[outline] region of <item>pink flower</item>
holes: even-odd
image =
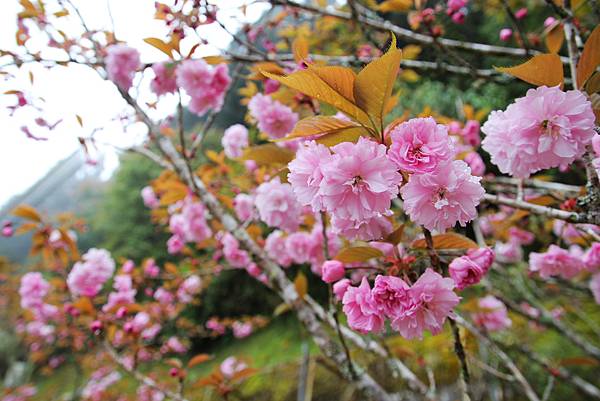
[[[160,62],[152,65],[152,69],[156,77],[151,81],[150,86],[151,90],[158,96],[168,93],[173,93],[177,91],[177,86],[175,74],[175,64],[168,62]]]
[[[342,262],[335,260],[329,260],[324,262],[321,268],[322,280],[327,283],[332,283],[340,280],[344,278],[345,272],[344,264]]]
[[[381,214],[387,214],[391,205],[391,200],[398,195],[398,186],[402,180],[393,163],[387,159],[385,145],[378,144],[361,136],[356,144],[349,142],[340,143],[332,148],[333,154],[331,161],[321,166],[324,178],[321,184],[321,191],[325,208],[331,213],[340,218],[362,221]]]
[[[165,395],[161,392],[147,385],[140,385],[136,391],[137,401],[162,401],[165,399]]]
[[[225,333],[225,326],[219,322],[216,318],[210,318],[206,323],[206,328],[216,333],[221,335]]]
[[[279,82],[272,79],[268,79],[263,83],[264,87],[264,91],[267,95],[275,92],[280,88],[280,84]]]
[[[168,339],[165,345],[166,345],[167,349],[175,353],[179,353],[182,354],[186,352],[188,348],[176,337],[173,336]]]
[[[235,338],[243,338],[248,337],[251,333],[252,335],[253,328],[252,324],[249,322],[241,322],[237,321],[232,324],[232,326],[233,334]]]
[[[172,235],[167,242],[167,249],[169,254],[176,254],[182,251],[185,246],[185,242],[181,236],[177,235]]]
[[[116,371],[112,371],[101,368],[96,371],[92,374],[91,378],[82,390],[81,393],[81,398],[88,401],[101,401],[106,399],[105,391],[116,383],[121,379],[121,374]]]
[[[535,235],[532,232],[518,228],[513,226],[508,231],[509,236],[511,241],[514,241],[522,245],[529,245],[533,243],[535,239]]]
[[[380,239],[391,232],[393,229],[393,225],[384,215],[378,214],[364,220],[355,220],[342,218],[334,214],[331,222],[333,232],[341,235],[349,239],[372,240]]]
[[[395,127],[390,134],[392,142],[388,155],[389,159],[393,161],[399,169],[412,173],[426,173],[434,171],[439,165],[451,159],[454,154],[454,148],[451,139],[449,138],[446,126],[439,124],[432,118],[414,118]]]
[[[159,201],[152,187],[150,186],[145,186],[141,191],[141,195],[145,206],[151,209],[154,209],[159,207]]]
[[[292,234],[288,235],[285,246],[286,246],[287,255],[291,257],[293,262],[300,264],[308,262],[310,259],[310,251],[313,245],[312,238],[309,233],[305,232],[297,232]]]
[[[478,176],[483,176],[485,173],[485,164],[483,160],[480,155],[476,152],[472,151],[467,153],[464,157],[464,160],[470,168],[473,175]]]
[[[558,237],[563,239],[569,245],[585,241],[585,238],[580,229],[588,229],[596,233],[596,234],[600,234],[600,227],[590,224],[574,224],[568,223],[562,220],[555,219],[553,223],[553,233]]]
[[[267,134],[270,138],[275,139],[282,138],[291,132],[298,119],[298,115],[290,108],[273,99],[269,95],[265,95],[258,93],[249,101],[248,108],[253,118],[257,121],[259,130]]]
[[[545,253],[540,253],[532,252],[529,256],[529,270],[533,272],[538,272],[542,278],[547,278],[553,276],[559,275],[567,279],[572,278],[581,272],[585,267],[583,262],[580,258],[575,256],[568,251],[552,244]]]
[[[458,12],[453,13],[451,17],[452,21],[457,24],[463,24],[466,16],[464,12],[460,11],[456,11]]]
[[[174,298],[173,294],[161,287],[154,292],[154,299],[158,301],[160,303],[164,305],[166,305],[170,304],[174,301],[175,297]]]
[[[506,243],[498,241],[496,243],[494,249],[498,262],[507,264],[520,262],[523,257],[523,251],[519,241],[510,240]]]
[[[191,98],[189,106],[189,110],[199,115],[203,115],[210,109],[216,112],[220,111],[223,105],[225,94],[230,84],[231,79],[228,74],[227,66],[224,64],[220,64],[214,67],[209,65],[202,59],[184,60],[177,68],[176,73],[176,81],[178,86],[184,89]]]
[[[477,207],[485,192],[480,183],[481,178],[471,175],[470,169],[464,161],[455,160],[433,173],[411,175],[409,182],[401,188],[401,192],[404,203],[404,210],[415,223],[423,225],[428,229],[442,231],[458,223],[462,226],[477,216]]]
[[[203,204],[199,202],[195,202],[190,196],[184,200],[182,209],[180,214],[174,214],[170,217],[169,226],[171,232],[185,242],[201,242],[210,237],[212,232],[206,221],[206,210]],[[172,250],[176,250],[180,244],[173,239],[174,243],[170,245]]]
[[[123,44],[110,45],[106,50],[107,55],[105,59],[106,70],[109,79],[122,89],[127,90],[132,86],[132,82],[136,71],[140,66],[140,57],[139,52],[135,49]]]
[[[71,293],[75,296],[83,296],[92,297],[98,294],[106,281],[113,275],[115,268],[115,262],[111,257],[109,252],[103,249],[97,249],[93,248],[83,255],[82,261],[75,263],[67,278],[67,284]]]
[[[462,256],[454,259],[449,266],[449,274],[454,281],[458,290],[461,290],[469,286],[479,283],[487,271],[487,270],[467,256]]]
[[[254,198],[250,195],[242,193],[235,196],[233,203],[236,215],[240,221],[245,222],[252,219],[255,213],[254,210]]]
[[[547,28],[555,24],[557,20],[553,17],[547,17],[544,22],[543,24],[545,28]]]
[[[230,233],[226,233],[221,239],[221,242],[223,246],[223,254],[228,263],[233,267],[238,268],[246,268],[251,261],[249,254],[244,250],[240,249],[238,240]]]
[[[452,310],[459,302],[460,298],[454,293],[453,289],[455,285],[452,279],[443,277],[439,274],[428,268],[410,288],[409,292],[410,300],[410,304],[398,313],[392,323],[392,327],[407,339],[422,338],[424,330],[428,330],[434,335],[440,333],[446,318],[450,315]]]
[[[351,280],[344,278],[333,284],[332,290],[338,301],[342,301],[344,295],[351,284]]]
[[[596,303],[600,305],[600,273],[595,273],[592,277],[589,284],[589,287],[594,297]]]
[[[493,111],[481,130],[487,135],[482,143],[483,149],[490,153],[492,162],[498,166],[501,172],[520,178],[524,178],[539,170],[570,164],[584,153],[585,147],[594,135],[594,116],[591,106],[585,95],[576,90],[564,92],[557,87],[542,86],[528,91],[525,97],[519,98],[504,111]]]
[[[408,284],[398,277],[378,275],[375,280],[375,284],[371,292],[374,300],[381,312],[383,312],[388,318],[393,319],[406,311],[411,304],[411,300],[409,292],[410,288]]]
[[[261,184],[256,191],[255,204],[259,213],[260,219],[270,226],[289,231],[294,231],[298,228],[300,220],[301,206],[296,200],[290,184],[281,182],[278,176],[270,181]]]
[[[461,131],[461,134],[466,143],[474,147],[474,148],[478,147],[481,142],[480,133],[480,125],[479,121],[475,120],[468,120]]]
[[[466,256],[479,265],[483,270],[487,272],[491,267],[494,261],[495,257],[494,251],[487,247],[481,247],[483,248],[471,249],[468,250]]]
[[[244,149],[248,147],[249,142],[248,137],[248,129],[244,125],[238,124],[234,124],[225,130],[223,137],[221,142],[226,156],[232,159],[241,157]]]
[[[520,20],[526,17],[528,13],[528,9],[523,7],[523,8],[518,9],[515,13],[515,17],[519,20]]]
[[[583,257],[583,261],[588,271],[595,271],[600,269],[600,243],[595,241],[585,253]]]
[[[499,37],[501,41],[509,41],[511,38],[513,34],[513,33],[512,29],[508,28],[502,28],[499,33]]]
[[[362,333],[375,332],[382,332],[384,325],[384,319],[379,310],[376,302],[374,301],[369,284],[366,277],[363,277],[362,281],[359,287],[348,286],[342,300],[343,306],[343,310],[347,317],[348,325],[353,329]]]
[[[25,274],[21,278],[19,293],[21,300],[20,304],[22,308],[27,309],[38,308],[42,306],[43,302],[43,298],[47,295],[51,285],[44,279],[41,273],[37,272],[30,272]]]
[[[455,12],[466,6],[468,2],[468,0],[448,0],[447,4],[448,10],[452,11],[450,12]]]
[[[286,243],[286,238],[283,232],[279,230],[275,230],[266,238],[265,245],[265,250],[270,257],[283,267],[288,267],[292,264],[292,259],[287,250]]]
[[[288,179],[296,196],[298,201],[303,205],[310,205],[315,212],[322,210],[323,206],[319,191],[320,185],[323,179],[323,174],[320,167],[331,159],[331,154],[328,148],[324,145],[318,144],[314,141],[307,141],[301,145],[296,154],[295,159],[288,164],[289,171]]]
[[[235,374],[244,370],[249,366],[245,363],[232,356],[230,356],[223,361],[220,366],[220,370],[223,375],[228,378],[232,378]]]
[[[478,307],[482,310],[474,315],[474,320],[476,324],[483,327],[489,331],[499,331],[509,327],[513,324],[508,316],[506,306],[498,299],[490,295],[478,300]]]

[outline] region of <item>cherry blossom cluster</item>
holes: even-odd
[[[298,119],[298,114],[293,112],[291,108],[273,99],[270,95],[265,95],[258,93],[250,101],[248,105],[248,109],[252,117],[257,121],[257,125],[260,131],[265,133],[272,139],[276,139],[281,138],[291,132]]]
[[[203,115],[210,110],[217,112],[221,110],[224,102],[225,94],[231,82],[227,67],[224,63],[212,66],[202,59],[188,59],[180,62],[160,62],[153,65],[154,78],[150,85],[151,90],[158,96],[176,92],[179,88],[184,89],[191,99],[189,105],[190,111],[199,115]],[[105,64],[108,78],[124,91],[131,88],[135,74],[141,67],[140,56],[137,50],[124,44],[116,44],[107,47],[106,52]]]
[[[180,206],[180,212],[171,214],[169,222],[169,228],[172,234],[173,234],[167,243],[168,251],[173,254],[178,253],[184,248],[187,242],[198,243],[208,238],[212,235],[212,231],[208,225],[206,218],[207,214],[206,209],[202,203],[194,200],[190,195],[183,200],[181,205],[177,205],[171,209],[177,210],[177,206]]]
[[[75,263],[67,278],[67,284],[73,296],[77,297],[81,296],[92,297],[96,296],[101,290],[103,286],[112,276],[115,270],[115,262],[108,251],[103,249],[98,249],[92,248],[82,256],[82,261]]]

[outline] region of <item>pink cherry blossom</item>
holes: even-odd
[[[375,332],[382,332],[384,325],[384,318],[379,311],[377,303],[375,302],[371,293],[371,289],[366,277],[363,277],[362,281],[359,287],[348,286],[342,300],[343,306],[343,310],[347,318],[348,324],[351,328],[362,333]]]
[[[424,330],[428,330],[434,335],[440,333],[446,318],[450,315],[452,310],[459,302],[460,298],[455,294],[453,290],[455,286],[454,281],[450,278],[444,278],[429,267],[410,288],[410,306],[400,313],[392,322],[392,327],[407,339],[422,338]]]
[[[248,147],[249,143],[248,136],[248,129],[244,125],[240,124],[234,124],[226,129],[221,142],[226,156],[232,159],[241,157],[244,149]]]
[[[323,179],[323,174],[320,167],[331,159],[331,154],[328,148],[313,141],[308,141],[301,145],[297,152],[294,160],[288,164],[289,171],[288,180],[290,183],[298,201],[303,205],[310,205],[315,212],[322,210],[323,206],[321,197],[319,194],[320,185]]]
[[[185,246],[185,241],[180,235],[174,234],[176,235],[171,236],[167,242],[167,249],[169,254],[176,254],[182,251]]]
[[[151,89],[158,97],[167,93],[173,93],[177,91],[177,86],[176,79],[175,75],[176,67],[174,63],[166,62],[160,62],[152,65],[152,69],[155,75],[154,79],[151,81],[150,86]]]
[[[256,191],[255,204],[259,213],[260,219],[270,226],[289,231],[295,231],[298,227],[300,220],[301,206],[297,201],[293,193],[291,185],[286,183],[281,183],[279,176],[270,181],[261,184]]]
[[[105,399],[105,393],[107,389],[115,384],[121,379],[121,375],[119,372],[110,370],[105,368],[100,368],[93,373],[89,381],[81,391],[81,398],[88,401],[101,401]]]
[[[343,297],[347,290],[351,285],[351,281],[348,279],[344,278],[334,283],[332,288],[335,296],[338,301],[342,301]]]
[[[461,290],[469,286],[479,283],[488,270],[467,256],[462,256],[454,259],[449,265],[449,274],[454,281],[458,290]]]
[[[286,238],[283,232],[279,230],[275,230],[270,233],[266,239],[265,244],[265,250],[270,257],[274,259],[277,263],[283,267],[288,267],[292,264],[292,259],[287,250],[286,243]]]
[[[252,219],[255,215],[254,204],[254,199],[252,195],[241,193],[235,196],[233,203],[236,215],[240,221],[245,222]]]
[[[179,240],[186,242],[193,242],[197,243],[203,241],[211,236],[212,232],[206,220],[207,211],[203,204],[194,200],[188,196],[184,201],[181,213],[172,214],[170,218],[169,225],[170,230],[174,235],[179,237],[179,239],[174,239],[170,246],[171,250],[177,250],[180,245]]]
[[[389,159],[393,161],[400,170],[406,171],[412,173],[426,173],[434,171],[439,165],[451,159],[454,154],[454,148],[451,139],[449,138],[446,126],[439,124],[432,118],[415,118],[400,124],[393,129],[390,134],[392,142],[388,155]]]
[[[209,65],[202,59],[190,59],[182,62],[176,69],[176,81],[178,86],[184,89],[191,98],[189,106],[191,112],[202,115],[211,109],[216,112],[220,111],[223,105],[225,94],[231,82],[226,65],[222,64],[213,67]]]
[[[547,28],[555,24],[557,20],[553,17],[547,17],[544,21],[543,25]]]
[[[512,29],[508,28],[502,28],[499,33],[499,37],[501,41],[509,41],[511,38],[513,34],[513,33]]]
[[[524,178],[539,170],[570,164],[584,153],[585,147],[594,135],[594,116],[591,105],[584,94],[576,90],[564,92],[557,87],[542,86],[528,91],[525,97],[519,98],[504,111],[493,111],[482,128],[486,136],[482,143],[483,149],[490,153],[492,163],[496,164],[501,172],[520,178]]]
[[[399,277],[378,275],[375,280],[374,286],[371,292],[374,301],[382,313],[385,314],[388,318],[393,319],[405,312],[411,305],[410,288],[408,284]]]
[[[341,235],[349,239],[372,240],[380,239],[391,232],[394,229],[392,223],[383,214],[376,214],[364,220],[355,220],[343,218],[335,214],[333,214],[331,223],[333,232]]]
[[[253,325],[249,322],[241,322],[237,321],[232,324],[232,326],[233,334],[235,338],[243,338],[247,337],[252,334],[253,330]]]
[[[498,299],[490,295],[478,300],[478,307],[482,310],[474,315],[474,320],[476,324],[483,327],[488,331],[499,331],[507,328],[511,326],[512,322],[508,316],[506,306]]]
[[[595,271],[600,269],[600,242],[594,242],[590,247],[585,253],[583,257],[583,261],[588,271]]]
[[[136,392],[136,401],[162,401],[165,399],[165,395],[161,392],[147,385],[140,385]]]
[[[145,186],[141,191],[141,195],[145,206],[151,209],[155,209],[155,208],[159,207],[159,200],[156,195],[152,187],[150,186]]]
[[[298,119],[298,114],[292,111],[292,109],[271,98],[270,96],[258,93],[248,103],[248,108],[253,118],[257,121],[259,130],[267,134],[270,138],[275,139],[282,138],[291,132]]]
[[[225,333],[225,326],[216,319],[214,318],[210,318],[206,323],[206,328],[216,333],[221,335]]]
[[[467,144],[471,145],[475,148],[479,146],[481,142],[480,131],[480,125],[479,121],[475,120],[468,120],[461,131],[461,135]]]
[[[368,139],[361,137],[356,144],[349,142],[340,143],[332,148],[333,154],[332,159],[321,167],[324,178],[321,184],[321,191],[325,208],[331,213],[340,218],[356,221],[362,221],[380,214],[387,214],[391,205],[391,201],[398,194],[398,186],[402,179],[393,163],[386,158],[386,147]]]
[[[165,344],[167,349],[172,352],[181,354],[186,353],[188,349],[177,337],[173,336],[167,340],[166,344]]]
[[[37,272],[31,272],[24,274],[21,278],[19,293],[21,300],[20,304],[22,308],[27,309],[38,308],[43,304],[43,300],[46,296],[50,288],[50,284],[44,279],[41,273]]]
[[[222,237],[220,241],[223,246],[223,255],[227,261],[232,267],[239,268],[246,268],[251,261],[250,255],[246,251],[241,249],[239,245],[239,241],[230,233],[225,233]]]
[[[324,262],[321,268],[321,277],[324,282],[329,283],[333,283],[340,280],[344,277],[345,273],[345,268],[343,263],[337,260],[329,260]]]
[[[308,262],[310,259],[310,252],[313,245],[313,240],[310,234],[306,232],[297,232],[291,234],[286,238],[286,242],[285,244],[287,253],[291,258],[294,263],[302,264]]]
[[[161,287],[155,291],[153,296],[155,300],[164,305],[166,305],[171,304],[174,300],[175,298],[172,293],[165,289]]]
[[[411,175],[409,182],[401,188],[401,192],[404,203],[404,210],[415,223],[423,225],[428,229],[442,231],[453,226],[457,223],[464,227],[468,221],[473,220],[477,215],[476,207],[482,199],[485,192],[480,183],[481,178],[471,175],[471,170],[464,161],[455,160],[433,173]]]
[[[135,49],[123,44],[110,45],[106,50],[106,54],[105,61],[108,78],[122,89],[127,90],[131,87],[136,70],[140,67],[140,57],[139,52]]]
[[[103,249],[98,249],[92,248],[82,256],[82,261],[75,263],[67,278],[67,284],[71,293],[75,296],[83,296],[92,297],[98,294],[104,284],[113,274],[115,270],[115,262],[111,257],[109,252]]]
[[[448,0],[447,5],[449,11],[455,12],[466,6],[468,2],[468,0]]]
[[[545,253],[540,253],[532,252],[529,256],[529,267],[530,271],[539,273],[542,278],[546,278],[559,275],[567,279],[572,278],[581,272],[585,267],[584,263],[579,257],[575,256],[567,250],[552,244]]]
[[[519,20],[520,20],[526,17],[528,13],[528,9],[524,7],[519,9],[515,12],[515,17]]]
[[[505,243],[498,240],[495,245],[494,250],[498,262],[503,263],[515,263],[520,262],[523,258],[523,250],[519,241],[510,240]]]
[[[483,176],[485,173],[485,164],[482,158],[477,152],[471,151],[466,154],[463,159],[467,164],[470,168],[473,175],[478,176]]]
[[[508,233],[511,241],[515,241],[522,245],[528,245],[532,244],[535,240],[535,234],[529,231],[518,228],[513,226],[514,227],[509,228]]]
[[[237,373],[247,369],[247,364],[239,360],[233,356],[231,356],[222,361],[220,366],[220,370],[223,375],[228,378],[233,377]]]

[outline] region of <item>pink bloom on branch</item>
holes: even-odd
[[[177,235],[172,235],[167,242],[167,249],[169,254],[176,254],[182,251],[185,246],[185,242],[183,238],[181,236]]]
[[[511,240],[516,242],[522,245],[528,245],[532,244],[535,240],[535,236],[532,232],[515,227],[511,227],[508,231],[509,236]]]
[[[27,309],[40,307],[43,303],[43,298],[47,295],[51,285],[44,279],[41,273],[37,272],[29,272],[22,276],[19,290],[19,294],[21,298],[21,308]]]
[[[286,238],[283,232],[279,230],[275,230],[270,233],[266,239],[265,244],[265,250],[269,256],[274,259],[277,263],[283,267],[288,267],[292,264],[292,259],[288,252],[286,245]]]
[[[177,91],[177,86],[175,74],[175,64],[168,62],[160,62],[152,65],[152,69],[156,77],[151,81],[150,86],[151,90],[158,96],[168,93],[173,93]]]
[[[485,173],[485,164],[483,160],[480,155],[476,152],[472,151],[465,155],[464,160],[468,165],[471,169],[472,174],[476,176],[483,176]]]
[[[232,356],[230,356],[223,361],[220,366],[220,370],[223,375],[227,378],[231,378],[237,373],[247,369],[247,364],[243,362]]]
[[[322,210],[323,206],[319,190],[323,177],[321,166],[328,162],[331,158],[331,153],[327,147],[312,141],[308,141],[301,145],[296,155],[295,159],[288,164],[289,171],[288,179],[296,196],[298,201],[303,205],[310,205],[315,212]]]
[[[478,307],[482,310],[474,315],[474,320],[476,324],[483,327],[489,331],[499,331],[509,327],[513,324],[508,316],[506,306],[498,299],[490,295],[478,300]]]
[[[233,334],[235,338],[243,338],[247,337],[252,334],[253,330],[253,325],[249,322],[241,322],[236,321],[232,325]]]
[[[292,109],[271,98],[270,96],[258,93],[248,103],[248,108],[253,118],[257,121],[259,130],[267,134],[270,138],[275,139],[282,138],[290,133],[298,120],[298,114],[292,111]]]
[[[343,297],[343,310],[347,317],[348,325],[353,329],[362,333],[375,332],[382,332],[384,324],[384,318],[381,314],[375,301],[372,296],[370,286],[365,276],[362,281],[359,287],[348,287]]]
[[[226,156],[232,159],[241,157],[245,148],[247,148],[249,143],[248,138],[248,129],[244,125],[240,124],[234,124],[225,130],[223,137],[221,142]]]
[[[511,38],[513,34],[513,33],[512,29],[508,28],[502,28],[499,33],[499,37],[501,41],[509,41]]]
[[[347,290],[351,285],[351,281],[348,279],[344,278],[333,284],[333,292],[336,297],[338,301],[342,301],[343,297]]]
[[[312,238],[309,233],[305,232],[297,232],[291,234],[287,237],[285,246],[286,246],[287,255],[291,257],[293,262],[300,264],[308,262],[310,259],[310,252],[313,245]]]
[[[528,9],[526,8],[519,8],[515,13],[515,17],[519,20],[520,20],[526,17],[528,13]]]
[[[104,284],[113,274],[115,270],[115,262],[111,257],[109,252],[103,249],[98,249],[92,248],[82,256],[82,261],[75,263],[67,278],[67,282],[70,292],[75,296],[83,296],[92,297],[98,294]]]
[[[321,277],[324,282],[329,283],[333,283],[340,280],[344,278],[345,272],[345,268],[343,263],[337,260],[329,260],[324,262],[321,268]]]
[[[406,311],[411,306],[410,288],[408,284],[398,277],[378,275],[375,280],[374,286],[371,292],[374,301],[378,306],[381,312],[391,319],[395,318]]]
[[[461,131],[461,135],[466,143],[476,148],[480,145],[481,140],[480,133],[480,125],[479,121],[475,120],[468,120]]]
[[[480,202],[485,192],[480,183],[481,178],[471,175],[471,170],[464,161],[456,160],[440,167],[435,173],[411,175],[409,182],[401,188],[401,192],[404,203],[404,210],[415,223],[423,225],[428,229],[442,231],[453,226],[457,223],[464,227],[468,221],[473,220],[477,215],[476,207]]]
[[[341,235],[349,239],[372,240],[380,239],[391,232],[393,229],[393,225],[384,215],[378,214],[363,220],[357,220],[347,219],[339,217],[335,214],[333,214],[331,222],[333,232]]]
[[[482,128],[486,136],[482,143],[483,149],[490,153],[492,162],[498,166],[501,172],[520,178],[525,178],[539,170],[570,164],[584,153],[585,148],[594,135],[594,116],[591,105],[584,94],[576,90],[564,92],[557,87],[542,86],[528,91],[525,97],[519,98],[504,111],[493,111]]]
[[[325,208],[339,218],[357,221],[362,221],[380,214],[387,214],[391,205],[391,200],[397,196],[398,186],[402,180],[393,163],[387,159],[385,146],[365,138],[361,136],[356,144],[348,142],[340,143],[332,148],[333,154],[332,159],[321,167],[324,178],[321,184],[321,191]]]
[[[213,67],[209,65],[202,59],[196,59],[192,60],[185,60],[177,67],[176,74],[176,81],[178,86],[184,89],[191,98],[189,106],[190,111],[199,115],[205,114],[208,110],[212,110],[216,112],[220,111],[223,105],[225,94],[231,82],[226,65],[222,64]]]
[[[466,6],[468,2],[468,0],[448,0],[447,4],[448,10],[452,11],[450,12],[455,12]]]
[[[135,73],[141,64],[139,52],[135,49],[123,44],[110,45],[106,50],[107,54],[105,62],[108,78],[123,90],[127,90],[131,87]]]
[[[595,241],[585,253],[583,257],[583,261],[588,271],[595,271],[600,269],[600,243]]]
[[[439,165],[451,159],[454,155],[454,147],[452,142],[448,135],[446,126],[439,124],[432,118],[415,118],[398,125],[391,131],[390,135],[392,142],[388,155],[389,159],[393,161],[400,170],[406,171],[412,173],[426,173],[434,171]]]
[[[539,273],[542,278],[546,278],[559,275],[566,279],[572,278],[581,272],[585,267],[584,263],[579,257],[575,256],[567,250],[552,244],[545,253],[540,253],[532,252],[529,256],[529,269],[530,271]]]
[[[451,314],[452,310],[459,302],[460,298],[455,294],[453,290],[455,286],[454,281],[450,278],[444,278],[429,267],[411,287],[409,292],[410,298],[410,305],[400,312],[392,322],[392,327],[407,339],[422,338],[424,330],[428,330],[434,335],[440,333],[446,318]]]
[[[521,261],[523,257],[523,250],[519,241],[510,240],[506,243],[499,241],[496,242],[494,249],[498,262],[503,263],[516,263]]]
[[[254,198],[250,195],[242,193],[235,196],[233,203],[236,215],[240,221],[245,222],[252,219],[255,215],[254,206]]]
[[[150,186],[145,186],[141,191],[141,195],[145,206],[151,209],[154,209],[159,207],[159,200],[156,195],[152,187]]]
[[[281,183],[279,177],[276,178],[262,184],[256,190],[255,204],[259,213],[260,219],[270,226],[279,228],[288,231],[294,231],[298,228],[300,221],[301,206],[297,201],[293,193],[291,185],[286,183]]]
[[[557,20],[553,17],[548,17],[543,21],[545,22],[543,24],[545,28],[547,28],[555,24]]]
[[[456,289],[461,290],[472,285],[479,283],[487,271],[487,270],[467,256],[462,256],[454,259],[449,266],[449,274],[456,284]]]

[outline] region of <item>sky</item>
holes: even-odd
[[[13,196],[26,190],[58,162],[81,148],[77,138],[89,136],[94,130],[103,127],[102,131],[96,131],[97,149],[92,149],[94,158],[103,157],[105,164],[104,176],[108,177],[118,165],[116,148],[125,148],[144,141],[145,129],[139,125],[134,125],[125,130],[120,122],[115,120],[127,107],[112,83],[102,80],[96,72],[84,66],[72,65],[50,70],[32,66],[18,72],[14,68],[9,71],[16,74],[14,79],[0,79],[0,93],[17,89],[45,99],[43,104],[44,118],[51,123],[60,119],[64,120],[53,131],[39,130],[33,127],[31,132],[47,137],[48,141],[35,141],[26,137],[20,128],[25,125],[33,126],[32,120],[39,115],[26,110],[19,110],[12,117],[6,107],[15,103],[15,96],[0,95],[0,207]],[[90,29],[112,29],[111,14],[117,38],[140,50],[143,64],[167,59],[164,54],[143,42],[146,37],[161,37],[166,32],[161,22],[154,19],[154,0],[72,0],[73,4],[78,8]],[[249,5],[244,16],[240,10],[240,6],[251,1],[247,0],[218,0],[221,5],[220,18],[231,32],[235,32],[243,22],[255,22],[269,5],[258,3]],[[18,0],[4,0],[0,18],[0,49],[15,50],[16,15],[21,9]],[[207,39],[210,45],[200,47],[195,53],[196,57],[219,54],[219,49],[227,48],[232,38],[215,23],[198,28],[199,36]],[[157,100],[147,87],[153,75],[150,71],[137,75],[134,86],[139,85],[138,97],[143,103]],[[174,96],[169,95],[160,99],[156,110],[151,111],[152,116],[158,118],[168,115],[176,105]],[[81,28],[73,16],[62,18],[65,32],[80,32]],[[197,36],[190,36],[182,42],[182,53],[196,44]],[[32,49],[39,49],[42,43],[34,37],[26,44]],[[34,74],[33,85],[29,80],[29,69]],[[83,128],[79,124],[75,115],[81,116]],[[5,64],[7,59],[0,58],[0,65]],[[48,5],[57,1],[47,0]]]

